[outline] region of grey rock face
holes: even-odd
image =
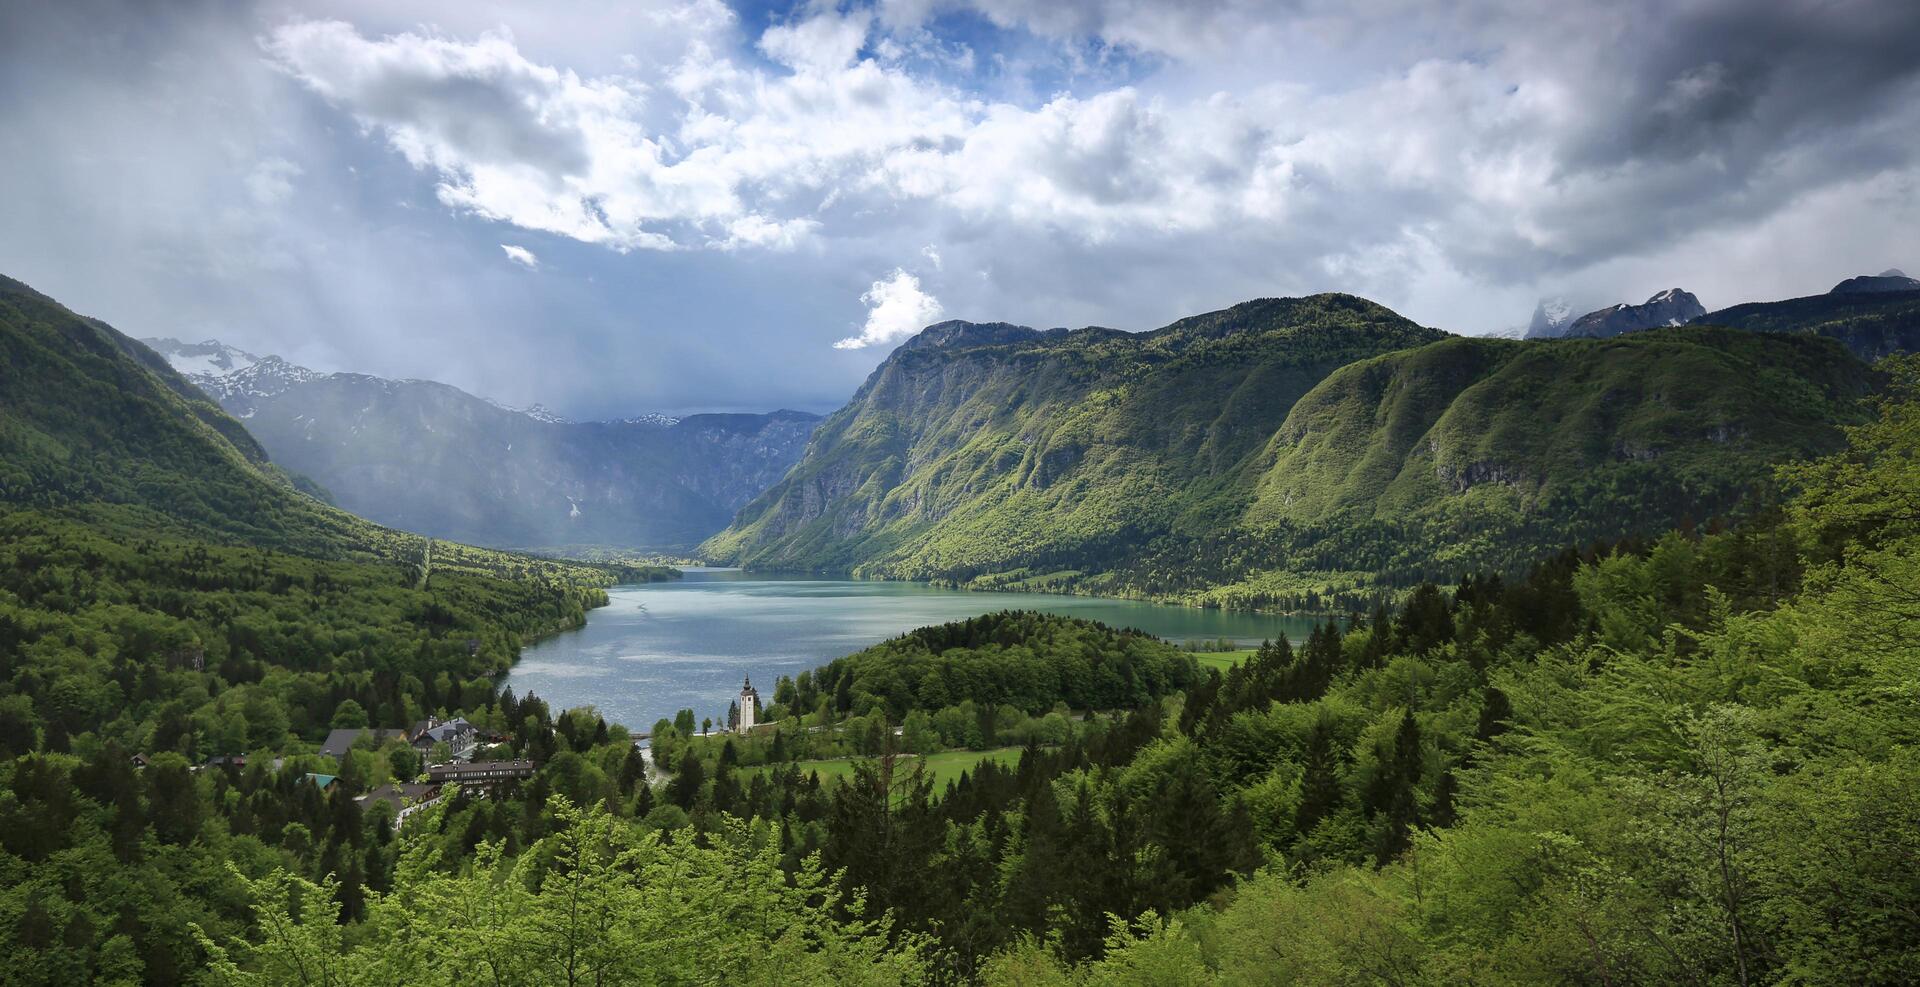
[[[1574,312],[1565,298],[1556,297],[1542,300],[1538,303],[1523,337],[1529,339],[1556,338],[1564,335],[1574,320]]]
[[[1689,292],[1676,288],[1659,292],[1640,305],[1620,304],[1583,315],[1569,326],[1565,337],[1606,338],[1630,332],[1666,326],[1682,325],[1707,313],[1698,299]]]

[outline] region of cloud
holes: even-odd
[[[1353,49],[1380,62],[1336,85],[1276,77],[1182,96],[1127,85],[1084,94],[1062,91],[1035,105],[989,100],[915,69],[892,36],[959,2],[816,10],[764,29],[755,44],[777,67],[742,66],[697,38],[679,61],[591,79],[529,59],[500,31],[470,41],[405,33],[372,40],[342,22],[295,21],[274,32],[268,48],[288,72],[377,131],[414,166],[440,174],[439,199],[476,215],[620,249],[793,249],[819,238],[861,238],[918,216],[996,236],[1014,228],[1096,245],[1155,243],[1208,232],[1327,270],[1356,270],[1387,256],[1428,255],[1472,278],[1533,278],[1598,262],[1645,240],[1684,234],[1727,215],[1745,216],[1841,177],[1915,165],[1915,150],[1890,122],[1920,123],[1911,102],[1918,66],[1807,1],[1756,13],[1731,0],[1700,0],[1664,17],[1651,0],[1638,19],[1579,5],[1545,23],[1512,17],[1514,0],[1479,0],[1452,18],[1420,13],[1393,0],[1358,5],[1217,1],[1188,5],[980,0],[973,5],[994,23],[1048,37],[1091,37],[1195,61],[1178,72],[1207,79],[1206,55],[1234,65],[1255,57],[1247,39]],[[1368,37],[1390,15],[1405,18],[1407,32],[1436,39],[1420,59]],[[1920,16],[1859,3],[1879,33],[1920,43]],[[1806,97],[1806,88],[1833,90],[1830,101]],[[1840,57],[1872,40],[1868,58]]]
[[[790,23],[771,27],[762,34],[758,46],[768,57],[801,72],[825,74],[843,70],[854,62],[867,39],[872,18],[864,10],[844,13],[821,13]]]
[[[874,282],[859,300],[870,309],[861,334],[836,341],[835,349],[857,349],[894,342],[912,335],[940,318],[944,310],[938,299],[922,290],[919,278],[897,267],[887,278]]]
[[[298,166],[281,158],[275,157],[260,161],[246,176],[246,186],[251,197],[259,205],[273,205],[286,200],[292,193],[294,179],[303,174],[303,170]]]
[[[538,258],[528,249],[519,245],[499,244],[501,249],[509,260],[530,270],[537,270],[539,266]]]
[[[709,0],[578,0],[531,17],[512,4],[414,0],[180,0],[163,14],[136,0],[69,0],[59,4],[0,4],[0,173],[11,211],[0,227],[0,270],[143,334],[210,337],[332,368],[440,379],[520,405],[543,401],[576,418],[693,406],[830,408],[855,387],[884,345],[843,354],[830,344],[863,328],[899,265],[944,309],[1036,325],[1154,326],[1251,297],[1342,290],[1370,296],[1423,323],[1467,332],[1522,322],[1544,293],[1607,304],[1682,285],[1714,304],[1822,291],[1848,275],[1920,264],[1908,254],[1920,209],[1920,5],[1882,0],[1582,0],[1542,6],[1529,0],[1193,0],[809,0],[769,16]],[[557,235],[606,248],[567,251],[567,277],[526,278],[496,250]]]

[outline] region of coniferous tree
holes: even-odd
[[[685,810],[691,811],[702,792],[705,782],[705,763],[690,749],[682,758],[679,766],[668,786],[667,795],[669,801]]]
[[[1338,810],[1342,802],[1341,763],[1335,750],[1332,726],[1322,717],[1310,729],[1304,753],[1301,797],[1295,814],[1294,827],[1297,834],[1302,837],[1311,832],[1315,826]]]

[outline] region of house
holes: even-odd
[[[430,780],[435,784],[450,783],[469,785],[489,785],[532,777],[538,768],[534,761],[524,759],[500,761],[456,762],[431,766],[428,770]]]
[[[399,783],[384,785],[354,800],[363,810],[379,803],[390,805],[394,811],[394,826],[398,828],[419,811],[438,801],[441,790],[439,785],[416,783]]]
[[[409,731],[409,742],[424,756],[430,753],[436,743],[446,743],[454,757],[460,757],[471,751],[476,743],[480,731],[462,717],[444,721],[434,718],[418,722]]]
[[[329,774],[307,773],[302,777],[306,780],[312,781],[323,793],[332,789],[338,781],[337,776]]]
[[[244,754],[237,755],[218,755],[207,758],[203,763],[192,768],[196,772],[224,768],[230,766],[236,769],[244,769],[248,763],[248,757]],[[278,772],[284,767],[285,759],[281,757],[273,757],[269,763],[273,771]]]
[[[371,735],[376,745],[382,745],[393,740],[404,740],[410,737],[405,731],[398,729],[347,728],[330,730],[318,753],[339,760],[364,736]]]
[[[141,753],[137,753],[131,756],[130,762],[133,768],[137,770],[149,766],[150,762],[149,758],[145,755]]]

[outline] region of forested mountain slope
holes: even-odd
[[[1860,358],[1869,362],[1891,355],[1920,351],[1920,290],[1904,290],[1900,283],[1874,290],[1849,290],[1849,285],[1864,280],[1887,280],[1856,278],[1825,294],[1778,301],[1742,304],[1706,314],[1694,320],[1696,324],[1728,326],[1755,331],[1812,335],[1835,339]]]
[[[1599,340],[1519,341],[1446,337],[1350,295],[1252,302],[1137,336],[943,324],[902,346],[820,430],[794,471],[703,547],[711,556],[746,564],[952,580],[978,586],[1064,589],[1256,606],[1364,605],[1375,590],[1488,566],[1512,568],[1565,541],[1656,530],[1729,510],[1772,463],[1831,449],[1868,386],[1868,368],[1827,342],[1677,328]]]
[[[183,344],[170,340],[149,340],[254,435],[278,463],[317,482],[340,506],[377,522],[425,534],[495,547],[542,548],[592,545],[631,549],[686,549],[724,527],[737,509],[778,480],[799,456],[818,416],[795,411],[571,423],[540,412],[505,408],[441,383],[346,373],[319,373],[273,357],[259,358],[215,343]]]
[[[1037,331],[1004,325],[941,324],[906,343],[880,366],[846,406],[825,421],[788,477],[742,511],[734,526],[703,546],[714,557],[760,566],[853,569],[874,574],[964,579],[1053,560],[1063,568],[1111,561],[1158,534],[1228,522],[1244,502],[1242,464],[1264,446],[1296,400],[1335,369],[1356,360],[1445,338],[1372,303],[1343,294],[1259,300],[1136,335],[1101,329]]]
[[[94,516],[132,519],[135,524],[229,537],[316,552],[336,552],[354,538],[355,520],[299,494],[247,432],[146,347],[97,320],[81,317],[19,282],[0,277],[0,454],[0,501],[13,507],[70,509]]]
[[[569,564],[478,549],[379,527],[300,493],[238,425],[141,344],[14,281],[0,278],[0,936],[13,963],[0,976],[6,984],[187,983],[207,960],[192,929],[240,930],[245,918],[227,905],[243,892],[240,873],[267,873],[282,848],[301,853],[328,819],[358,815],[345,794],[329,804],[303,771],[340,772],[308,754],[330,726],[402,726],[427,713],[483,709],[493,698],[493,680],[533,637],[578,625],[618,577],[649,578],[665,572]],[[264,799],[299,822],[234,833],[223,821],[234,806],[189,766],[250,753],[298,766]],[[321,848],[331,872],[367,863],[358,829],[342,824]],[[111,807],[105,830],[86,813],[93,798]]]
[[[1544,558],[1519,579],[1484,574],[1414,589],[1398,609],[1320,625],[1306,640],[1205,657],[1207,669],[1165,643],[1067,618],[1009,612],[913,632],[776,685],[759,730],[703,737],[690,721],[656,725],[653,749],[677,767],[666,785],[647,786],[623,737],[598,745],[590,714],[559,721],[574,747],[527,787],[434,806],[392,841],[401,860],[387,889],[315,881],[309,854],[247,887],[261,933],[232,939],[229,978],[266,987],[361,977],[370,982],[456,982],[486,962],[503,983],[688,983],[719,970],[792,982],[982,984],[994,987],[1237,987],[1241,985],[1912,984],[1920,974],[1920,709],[1914,697],[1920,610],[1920,362],[1891,364],[1886,395],[1834,454],[1781,469],[1790,497],[1724,531],[1688,530]],[[798,929],[813,949],[752,942],[767,929]],[[268,822],[259,780],[233,785]],[[937,780],[935,759],[971,768]],[[109,816],[89,799],[87,825]]]
[[[1869,383],[1868,369],[1822,339],[1766,337],[1726,330],[1666,329],[1609,339],[1536,342],[1458,338],[1357,363],[1333,374],[1300,402],[1249,469],[1258,479],[1240,524],[1276,548],[1306,553],[1322,567],[1441,579],[1480,566],[1510,571],[1558,545],[1660,530],[1690,518],[1699,522],[1731,510],[1777,463],[1830,450],[1840,438],[1834,424],[1854,420]]]

